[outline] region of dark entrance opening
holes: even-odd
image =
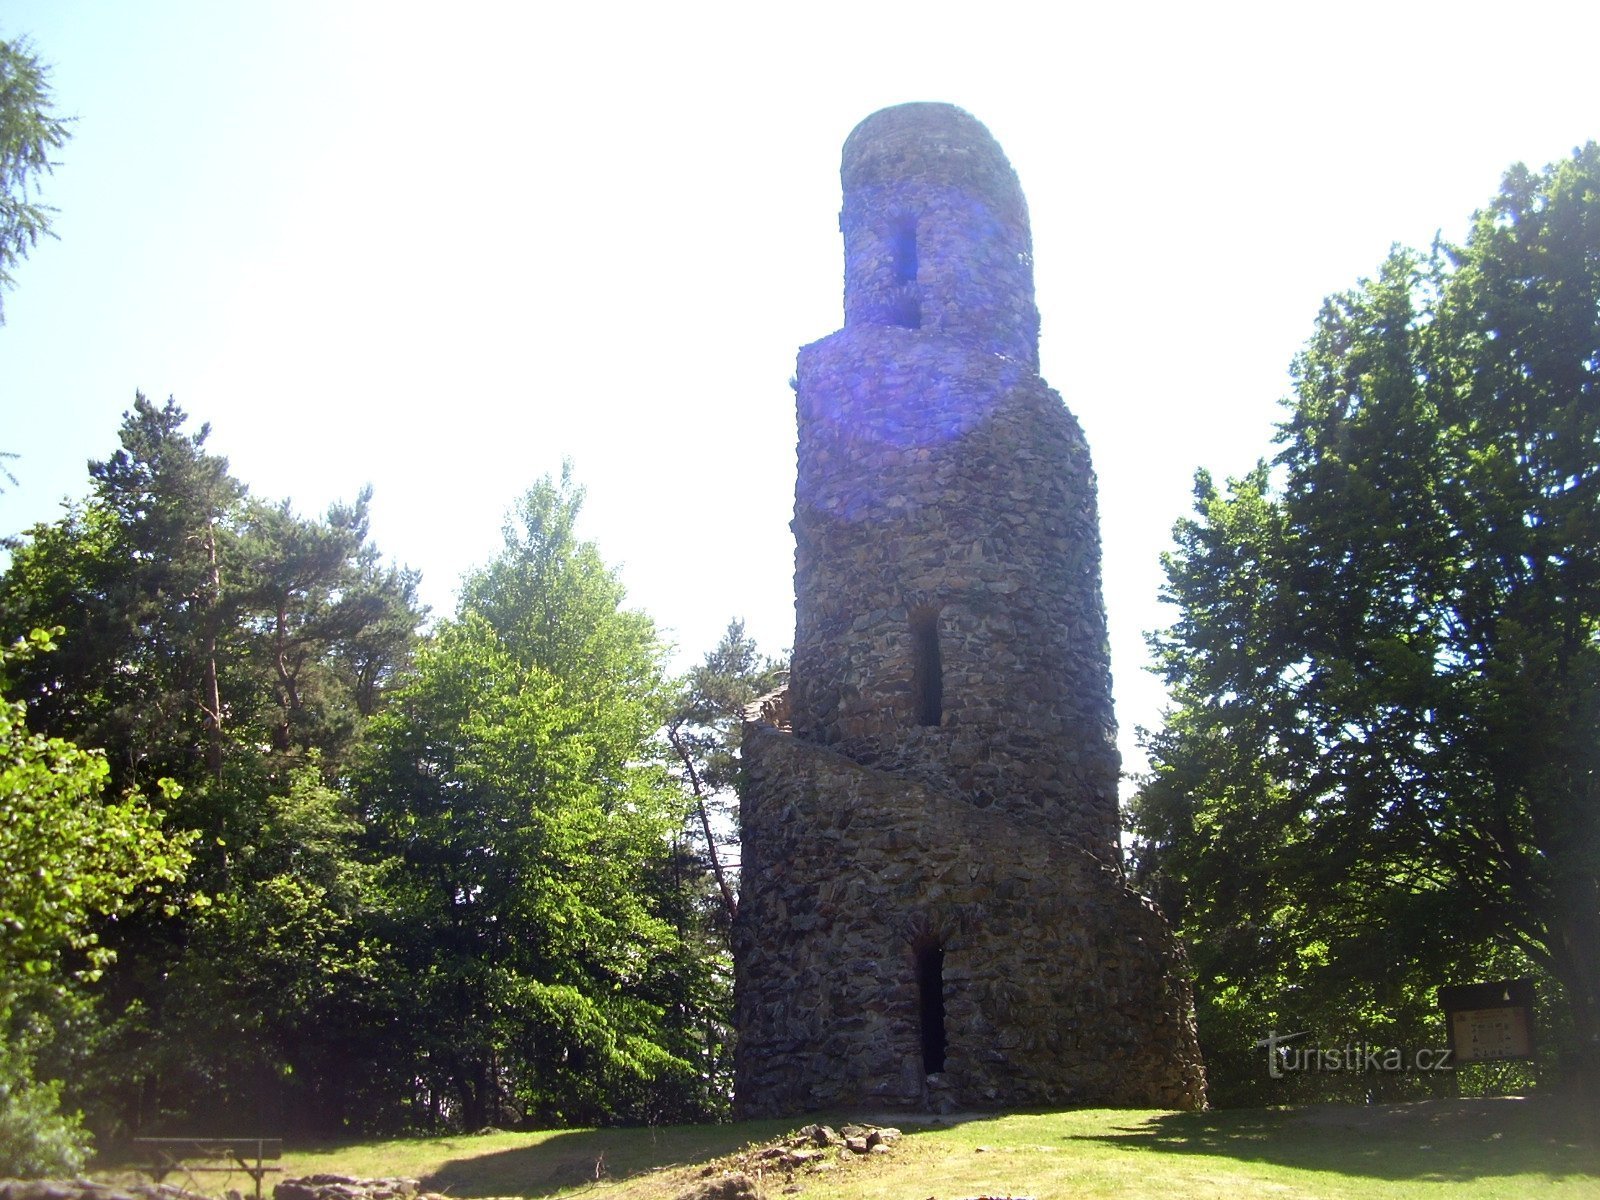
[[[887,310],[887,324],[912,329],[920,329],[922,322],[920,301],[914,284],[901,285],[897,293],[892,297]]]
[[[937,727],[942,721],[942,668],[938,628],[938,609],[926,608],[913,611],[910,615],[913,656],[913,700],[917,724]]]
[[[944,955],[943,947],[931,944],[918,948],[916,958],[923,1067],[925,1075],[941,1072],[945,1069],[947,1045],[942,974]]]

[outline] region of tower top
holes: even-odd
[[[1001,217],[1027,222],[1026,204],[1016,175],[997,141],[980,121],[955,105],[935,102],[913,102],[882,109],[859,122],[844,144],[841,175],[844,192],[909,184],[958,188],[987,203]]]
[[[840,220],[846,251],[845,326],[889,326],[911,329],[956,339],[979,351],[999,354],[1037,368],[1038,316],[1033,297],[1031,237],[1026,204],[1016,175],[998,143],[979,121],[953,104],[907,103],[878,111],[861,122],[845,141],[842,163],[843,207]]]

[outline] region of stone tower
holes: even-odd
[[[1194,1107],[1203,1101],[1203,1082],[1182,958],[1161,914],[1124,884],[1119,859],[1115,748],[1094,477],[1079,425],[1040,377],[1029,220],[1018,180],[997,143],[977,120],[948,104],[908,104],[874,113],[844,144],[845,328],[801,350],[797,380],[799,444],[795,518],[797,627],[790,688],[752,714],[745,728],[742,901],[735,929],[737,1008],[736,1108],[747,1117],[852,1105],[906,1108],[1091,1103]]]

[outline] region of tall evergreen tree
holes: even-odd
[[[35,247],[40,236],[51,236],[52,209],[35,199],[39,179],[54,167],[50,154],[64,145],[68,137],[68,122],[54,114],[47,70],[23,40],[0,41],[0,295],[15,284],[10,270]],[[4,318],[4,307],[0,302],[0,323]]]
[[[762,655],[740,620],[732,620],[715,648],[688,675],[666,730],[686,788],[693,798],[692,834],[716,885],[720,906],[718,926],[727,937],[737,906],[737,808],[734,802],[739,773],[738,749],[746,707],[779,685],[787,670],[776,660]]]
[[[181,786],[167,806],[167,829],[192,839],[193,860],[174,909],[132,911],[102,932],[121,957],[103,984],[113,1025],[81,1082],[100,1121],[146,1127],[273,1110],[334,1124],[343,1121],[332,1062],[343,1055],[379,967],[369,928],[375,866],[361,858],[357,804],[342,789],[364,722],[407,655],[419,619],[414,575],[384,566],[367,540],[367,495],[317,521],[253,499],[173,402],[157,407],[140,395],[122,425],[119,450],[91,467],[92,495],[55,524],[36,527],[21,538],[0,584],[0,630],[8,636],[35,626],[62,626],[61,651],[17,665],[15,683],[39,729],[105,751],[113,793],[170,778]]]

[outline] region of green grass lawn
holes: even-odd
[[[1202,1113],[1088,1110],[947,1119],[934,1126],[896,1119],[907,1134],[891,1155],[851,1160],[826,1173],[764,1176],[761,1190],[775,1200],[794,1184],[811,1200],[947,1200],[970,1196],[1087,1197],[1449,1197],[1600,1196],[1600,1122],[1580,1106],[1548,1100],[1503,1099],[1285,1111],[1227,1110]],[[794,1120],[716,1126],[511,1133],[287,1149],[284,1164],[287,1174],[411,1175],[430,1188],[469,1200],[491,1197],[550,1197],[584,1194],[599,1200],[668,1200],[694,1184],[702,1164],[779,1136],[805,1122]]]

